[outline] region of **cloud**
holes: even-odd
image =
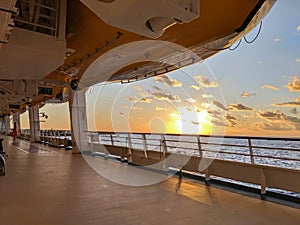
[[[202,101],[201,106],[207,109],[211,107],[211,104],[209,103],[203,102]]]
[[[151,93],[154,98],[161,101],[174,101],[179,102],[181,101],[179,97],[180,96],[174,95],[173,95],[170,93],[168,93],[164,91],[158,87],[154,86],[154,91]]]
[[[271,131],[286,131],[294,129],[290,126],[285,125],[281,123],[272,123],[274,122],[269,123],[263,122],[259,122],[261,123],[256,123],[256,126],[260,128],[261,129]]]
[[[300,130],[300,119],[296,117],[288,116],[287,117],[287,121],[291,122],[294,126],[295,126],[296,130]]]
[[[233,104],[229,105],[228,109],[231,111],[253,111],[254,109],[255,108],[251,108],[246,106],[242,104]]]
[[[144,103],[151,103],[152,101],[152,99],[148,98],[141,98],[139,101],[139,102]]]
[[[221,120],[215,119],[211,121],[212,123],[213,124],[217,126],[226,127],[226,123],[223,121]]]
[[[294,123],[299,123],[300,125],[300,119],[296,117],[287,116],[287,120]]]
[[[234,127],[237,123],[236,124],[237,119],[234,117],[228,114],[224,117],[228,120],[227,121],[231,127]]]
[[[294,77],[292,82],[289,82],[286,86],[290,91],[291,92],[296,92],[300,91],[300,83],[298,77]]]
[[[254,96],[257,94],[253,93],[248,93],[244,92],[240,95],[245,98],[247,97]]]
[[[134,88],[133,86],[134,90],[138,91],[142,91],[142,88],[139,86],[134,86]]]
[[[153,97],[158,100],[163,101],[180,101],[180,98],[176,95],[174,96],[168,93],[157,92],[153,92]]]
[[[174,87],[181,87],[182,85],[183,84],[175,79],[173,81],[169,76],[165,75],[161,75],[163,76],[157,76],[153,78],[156,82],[164,84],[165,86]]]
[[[192,88],[196,90],[200,90],[201,88],[201,87],[196,85],[192,85],[188,87]]]
[[[134,96],[132,97],[128,97],[124,99],[127,100],[134,103],[140,102],[138,103],[151,103],[152,101],[152,99],[148,97],[136,98],[138,97]]]
[[[263,110],[259,111],[258,116],[264,119],[271,120],[277,120],[282,121],[287,119],[287,116],[280,111],[279,110],[273,111],[272,110],[266,111],[261,111]]]
[[[260,87],[263,89],[270,89],[275,91],[279,91],[280,89],[276,86],[268,85],[264,85]]]
[[[226,116],[227,121],[228,120],[238,120],[236,118],[228,114]]]
[[[209,94],[202,94],[202,97],[206,99],[213,98],[213,95]]]
[[[213,116],[216,116],[221,114],[221,112],[217,110],[211,110],[207,111],[207,113]]]
[[[212,81],[210,80],[206,77],[199,75],[201,76],[197,76],[194,78],[198,81],[201,86],[209,88],[214,88],[218,87],[218,85],[217,81]]]
[[[298,114],[298,112],[297,108],[293,108],[289,111],[293,114]]]
[[[300,119],[296,117],[290,116],[285,115],[285,114],[278,110],[274,111],[270,110],[268,111],[260,111],[258,114],[258,116],[269,121],[272,121],[273,125],[274,125],[275,122],[279,124],[276,125],[279,126],[280,129],[283,129],[285,125],[286,127],[293,126],[294,126],[296,130],[300,130]]]
[[[189,98],[185,100],[186,102],[191,103],[195,103],[196,101],[196,99],[190,98]]]
[[[122,112],[118,113],[121,114],[119,115],[125,118],[129,118],[128,114]]]
[[[155,110],[158,111],[167,111],[167,109],[165,108],[160,107],[156,106]]]
[[[215,106],[220,109],[225,111],[226,109],[224,105],[218,101],[213,101],[214,106]]]
[[[136,96],[132,97],[126,97],[125,100],[127,100],[131,102],[136,102],[137,100]]]
[[[277,42],[281,42],[281,39],[279,38],[275,38],[274,41]]]
[[[233,127],[238,124],[236,122],[232,120],[228,120],[229,126],[231,127]]]
[[[285,103],[279,103],[273,104],[273,106],[282,107],[300,107],[300,102],[287,102]]]
[[[256,115],[253,114],[249,115],[250,114],[241,114],[239,115],[243,118],[252,118]]]

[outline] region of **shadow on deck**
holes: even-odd
[[[5,137],[4,147],[9,156],[7,160],[7,175],[0,178],[0,190],[1,207],[0,214],[1,224],[10,225],[28,224],[33,225],[56,225],[115,224],[170,224],[174,225],[191,224],[226,224],[230,225],[239,224],[275,224],[298,225],[300,220],[300,210],[298,209],[258,199],[212,186],[208,186],[196,181],[171,177],[159,183],[142,187],[136,187],[120,185],[104,178],[91,169],[81,155],[73,155],[69,152],[62,151],[51,147],[34,144],[19,140],[12,144],[12,139]],[[95,158],[96,161],[108,169],[116,167],[128,169],[126,164]],[[158,176],[150,171],[144,171],[149,175]],[[140,169],[132,167],[130,169],[137,170],[143,175]]]

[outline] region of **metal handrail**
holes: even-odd
[[[107,145],[128,147],[129,141],[132,149],[138,149],[144,151],[146,156],[148,151],[160,151],[163,144],[164,152],[174,153],[204,157],[211,157],[224,160],[235,161],[251,164],[275,166],[285,168],[300,169],[300,138],[257,137],[241,136],[191,135],[167,134],[133,133],[127,133],[123,132],[119,133],[107,132],[90,132],[86,131],[86,137],[90,140],[94,140],[90,143],[97,144],[97,143]],[[53,134],[70,133],[70,131],[41,131],[41,133],[53,135]],[[219,138],[218,140],[214,139],[210,142],[207,140],[200,140],[204,138]],[[281,163],[284,165],[274,165],[274,163],[278,163],[280,160],[287,163]],[[286,143],[291,143],[295,146],[290,147],[286,147]],[[279,141],[277,146],[269,146],[275,144],[271,141]],[[252,143],[256,140],[264,141],[264,143]],[[245,143],[234,143],[234,140],[238,140]],[[173,137],[184,137],[180,140],[177,140]],[[232,141],[232,143],[226,143],[226,139]],[[195,138],[193,139],[184,140],[184,138]],[[220,141],[225,139],[224,143]],[[216,154],[212,156],[207,154]],[[99,136],[95,138],[95,134]],[[93,136],[93,138],[88,138]]]
[[[160,149],[163,136],[166,152],[172,152],[180,150],[177,154],[183,154],[192,155],[199,154],[196,156],[201,156],[205,152],[218,154],[218,157],[225,160],[236,161],[240,161],[240,159],[233,159],[232,157],[244,157],[248,158],[242,162],[246,163],[253,164],[258,164],[274,166],[273,162],[264,162],[267,161],[277,160],[288,161],[292,161],[297,162],[296,169],[299,169],[300,165],[298,165],[300,161],[300,138],[265,137],[235,136],[202,135],[193,135],[171,134],[149,133],[130,133],[122,132],[118,133],[98,132],[93,132],[93,134],[98,133],[99,136],[106,135],[110,135],[116,143],[122,143],[122,138],[126,138],[130,137],[132,145],[140,145],[139,149],[144,150],[144,147],[148,148],[148,146],[153,149],[151,150]],[[253,145],[251,141],[259,140],[269,142],[274,141],[295,142],[299,142],[299,147],[290,147],[292,148],[278,146],[277,148],[266,144],[266,146]],[[201,138],[217,138],[220,140],[244,140],[246,144],[228,143],[217,143],[216,139],[210,142],[206,141],[202,143]],[[183,137],[187,138],[191,137],[195,137],[195,140],[171,140],[170,137]],[[299,155],[289,157],[286,156],[286,152],[291,153],[299,153]],[[108,140],[100,144],[114,145]],[[212,146],[222,148],[218,150],[212,148]],[[274,155],[273,151],[277,151],[279,155]],[[265,151],[272,151],[268,156]],[[157,144],[154,144],[153,141],[157,141]],[[157,139],[152,137],[157,135]],[[104,140],[100,138],[100,143]],[[284,153],[284,155],[280,156],[280,153]],[[231,158],[225,157],[226,156],[232,156]],[[261,162],[262,158],[266,161]],[[261,154],[256,151],[262,151]],[[194,146],[189,146],[187,145],[196,145]],[[143,136],[145,140],[143,142]],[[197,142],[198,138],[200,142]],[[137,140],[141,140],[138,143]],[[210,146],[210,149],[206,146]],[[229,149],[223,149],[224,147]],[[148,138],[147,136],[152,136]]]

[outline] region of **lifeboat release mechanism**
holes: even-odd
[[[102,19],[105,23],[149,38],[156,39],[163,35],[166,29],[178,23],[187,23],[199,17],[200,11],[200,0],[121,0],[81,0],[85,5]]]

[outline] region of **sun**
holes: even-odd
[[[210,134],[212,131],[212,125],[211,118],[206,110],[201,111],[194,108],[182,107],[178,107],[177,110],[169,114],[169,121],[168,121],[166,130],[168,133],[187,134]]]

